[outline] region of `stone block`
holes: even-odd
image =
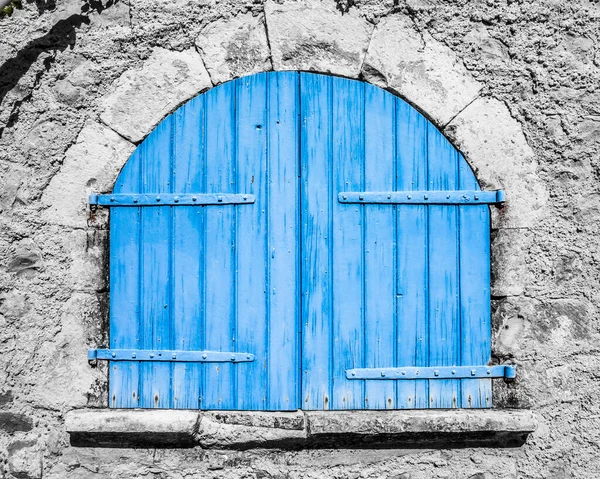
[[[334,2],[323,2],[312,0],[305,2],[285,2],[281,4],[269,0],[265,5],[266,20],[274,70],[301,70],[335,74],[352,78],[358,78],[372,32],[373,26],[363,18],[359,17],[355,9],[350,9],[348,13],[343,14],[335,8]]]
[[[106,192],[112,190],[113,185],[120,170],[134,150],[134,145],[125,140],[116,133],[103,125],[89,121],[84,127],[80,133],[75,144],[68,150],[63,164],[59,172],[54,176],[45,190],[42,197],[42,202],[49,206],[44,215],[49,223],[75,227],[83,227],[87,226],[89,195],[91,191]]]
[[[37,345],[35,356],[43,362],[43,366],[36,371],[36,380],[28,393],[28,399],[40,407],[56,410],[61,410],[67,408],[81,408],[87,405],[89,392],[97,381],[105,382],[107,377],[98,370],[91,368],[87,361],[87,352],[90,334],[85,323],[94,317],[96,322],[100,315],[98,297],[94,294],[77,292],[72,294],[68,301],[64,304],[56,320],[61,327],[51,341],[45,341]]]
[[[163,445],[191,446],[194,442],[204,448],[227,449],[270,448],[293,448],[309,446],[347,446],[361,444],[373,444],[423,446],[459,444],[479,446],[484,445],[513,446],[522,444],[529,433],[535,430],[537,422],[532,412],[523,410],[500,411],[494,410],[333,411],[304,411],[276,412],[254,411],[209,411],[205,412],[162,410],[83,410],[68,412],[65,426],[71,437],[71,444],[79,446]]]
[[[182,410],[80,410],[70,411],[65,418],[66,431],[71,435],[71,441],[73,445],[99,446],[162,445],[192,446],[198,431],[200,413],[196,411]]]
[[[504,189],[506,193],[506,203],[503,209],[493,216],[494,227],[502,228],[532,227],[546,214],[545,209],[548,199],[548,193],[543,182],[536,172],[538,164],[533,151],[527,142],[520,125],[511,115],[507,107],[500,101],[489,98],[478,98],[453,119],[443,131],[464,155],[466,159],[474,170],[476,176],[483,188],[492,189]]]
[[[32,441],[15,441],[8,446],[8,469],[12,477],[23,479],[39,479],[42,477],[43,463],[43,455],[38,445]]]
[[[317,443],[345,441],[349,443],[364,442],[375,442],[404,443],[428,445],[440,445],[447,444],[513,446],[523,444],[528,434],[536,429],[537,420],[531,411],[521,410],[461,410],[415,410],[377,411],[305,411],[307,422],[309,441]]]
[[[219,84],[238,77],[255,73],[271,70],[270,50],[267,39],[264,16],[248,13],[229,18],[221,19],[206,26],[200,33],[196,40],[196,45],[201,53],[206,67],[214,84]]]
[[[111,93],[101,101],[103,112],[100,117],[105,124],[132,142],[139,143],[166,116],[187,100],[213,85],[198,53],[193,48],[180,52],[156,48],[148,59],[140,68],[127,70],[111,87]]]
[[[19,413],[5,412],[0,412],[0,430],[5,432],[11,434],[17,431],[26,432],[32,430],[33,426],[33,422],[31,418]]]
[[[530,251],[535,241],[535,233],[528,229],[520,228],[516,229],[499,229],[493,237],[492,248],[491,272],[492,276],[492,296],[500,297],[507,296],[517,296],[523,294],[532,281],[531,267],[527,263]]]
[[[197,439],[201,447],[236,448],[244,449],[254,447],[286,447],[303,444],[306,439],[306,433],[304,417],[301,411],[289,412],[246,412],[230,411],[226,412],[211,412],[202,414]]]
[[[462,62],[450,49],[436,40],[426,32],[418,32],[409,18],[403,15],[393,15],[382,19],[375,29],[361,73],[367,81],[396,93],[415,105],[422,111],[437,125],[442,126],[446,124],[478,95],[482,85],[472,78]]]

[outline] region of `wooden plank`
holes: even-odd
[[[300,170],[298,122],[299,76],[297,72],[281,72],[268,74],[268,119],[267,130],[269,213],[268,233],[270,258],[268,350],[268,389],[267,410],[294,410],[300,408],[301,330],[300,304],[301,296],[299,276],[300,272],[299,174]]]
[[[337,193],[346,190],[361,189],[363,184],[364,150],[364,84],[353,80],[322,77],[323,88],[331,80],[332,94],[332,157],[330,197],[332,202],[332,211],[329,249],[332,256],[332,266],[329,270],[333,301],[331,314],[333,339],[331,352],[332,356],[333,390],[330,407],[334,409],[360,409],[364,407],[364,384],[360,381],[346,380],[345,370],[364,365],[365,321],[363,304],[365,279],[363,265],[364,256],[363,235],[364,206],[353,204],[341,204],[337,201]]]
[[[127,208],[111,210],[110,216],[110,348],[139,348],[139,308],[140,286],[140,208]],[[139,364],[135,362],[120,363],[113,362],[109,364],[109,406],[115,408],[139,408]],[[136,150],[130,158],[121,172],[114,190],[125,192],[139,191],[140,169],[139,150]]]
[[[364,208],[364,234],[365,262],[364,266],[365,282],[364,316],[365,336],[365,368],[396,366],[395,343],[396,330],[395,319],[396,283],[395,279],[396,207],[388,205],[371,205]],[[395,157],[396,152],[395,143],[395,97],[379,88],[365,84],[365,120],[364,186],[367,191],[393,190],[395,186],[395,176],[396,172]],[[366,381],[364,409],[392,409],[396,407],[395,383]]]
[[[219,351],[235,351],[236,301],[237,297],[235,251],[237,240],[235,214],[235,206],[222,206],[222,207],[206,209],[205,263],[205,314],[207,319],[205,333],[205,349]],[[236,192],[236,146],[235,111],[237,82],[231,82],[206,92],[206,112],[207,116],[206,133],[206,171],[207,193],[226,192]],[[203,365],[206,371],[203,401],[200,406],[204,409],[235,409],[237,401],[235,370],[236,365],[228,364]]]
[[[302,223],[302,290],[303,350],[302,409],[310,410],[321,409],[330,409],[331,387],[332,382],[331,367],[332,338],[331,327],[332,303],[331,266],[330,250],[331,244],[331,209],[335,191],[331,191],[332,182],[331,157],[331,77],[301,73],[300,78],[301,127]]]
[[[173,297],[172,320],[173,324],[172,341],[174,349],[198,351],[203,349],[204,307],[204,209],[186,206],[173,208],[173,254],[172,267]],[[174,153],[173,189],[175,193],[204,192],[205,165],[204,144],[205,109],[204,105],[205,97],[199,96],[184,105],[174,113],[175,128],[174,133],[175,148]],[[199,399],[202,394],[201,388],[202,366],[194,363],[174,363],[173,368],[173,395],[172,402],[174,408],[195,409],[199,407]]]
[[[457,365],[460,360],[460,322],[459,299],[459,253],[458,206],[428,206],[429,210],[428,244],[429,262],[429,366],[446,366]],[[449,189],[454,190],[458,185],[458,153],[433,125],[428,123],[428,172],[429,188],[433,190]],[[453,408],[460,407],[460,380],[430,380],[429,388],[430,408]]]
[[[171,349],[172,309],[171,275],[172,225],[170,206],[151,208],[141,208],[141,219],[142,227],[140,238],[142,249],[140,270],[141,274],[141,312],[140,345],[141,349]],[[165,193],[170,192],[171,167],[169,159],[171,158],[171,135],[174,117],[170,116],[161,122],[140,147],[142,164],[141,170],[142,184],[142,193],[152,192]],[[140,408],[171,408],[171,365],[163,363],[142,363],[140,367],[141,397]]]
[[[237,208],[237,242],[236,249],[237,261],[237,302],[236,350],[252,352],[256,358],[255,362],[236,365],[238,398],[237,409],[265,409],[267,400],[267,380],[268,356],[267,333],[269,319],[267,307],[269,280],[268,274],[267,229],[270,206],[267,197],[268,172],[266,168],[266,99],[267,93],[266,74],[258,74],[238,80],[237,101],[237,189],[254,194],[257,201],[253,206],[242,206]]]
[[[464,207],[459,207],[460,241],[460,292],[461,364],[486,365],[490,359],[491,353],[490,268],[490,214],[488,206]],[[461,408],[488,408],[492,406],[492,379],[462,379],[461,384]],[[459,155],[459,187],[474,189],[479,187],[474,175],[464,158]]]
[[[398,205],[397,209],[396,228],[397,254],[396,315],[397,319],[396,336],[396,363],[397,367],[410,366],[425,366],[429,365],[428,348],[428,286],[427,231],[428,215],[427,206],[409,205]],[[427,120],[403,100],[397,98],[396,105],[397,162],[396,167],[397,174],[396,190],[421,190],[427,188]],[[429,394],[428,380],[416,380],[414,381],[403,381],[397,385],[397,408],[429,408],[428,392]]]

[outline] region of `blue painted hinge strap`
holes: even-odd
[[[341,203],[384,204],[404,204],[425,205],[429,204],[444,205],[470,205],[493,204],[497,205],[505,202],[505,195],[503,190],[493,191],[461,190],[454,191],[400,191],[378,192],[340,192],[337,199]]]
[[[389,380],[439,379],[468,379],[497,378],[514,379],[516,376],[516,368],[512,365],[499,365],[495,366],[459,366],[437,367],[415,367],[393,368],[359,368],[346,370],[346,375],[347,379],[366,379]]]
[[[209,194],[202,193],[176,194],[161,193],[157,194],[96,194],[94,193],[90,195],[90,204],[94,205],[114,207],[119,206],[128,206],[132,207],[143,206],[195,206],[218,205],[245,204],[251,204],[255,202],[254,195],[244,193],[240,194],[219,193]]]
[[[210,362],[250,362],[254,361],[255,357],[252,353],[236,352],[202,351],[170,350],[147,350],[125,349],[88,349],[88,360],[133,361],[150,361],[173,362],[197,362],[201,363]]]

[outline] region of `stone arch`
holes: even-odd
[[[279,4],[268,0],[262,13],[248,13],[215,21],[204,28],[196,41],[196,47],[180,52],[156,48],[141,66],[125,71],[100,103],[100,122],[90,120],[84,127],[75,145],[68,151],[63,168],[46,190],[43,199],[50,208],[48,220],[56,223],[83,226],[87,220],[87,197],[91,189],[102,192],[110,191],[118,173],[137,144],[168,114],[195,95],[225,81],[260,71],[298,70],[325,73],[363,80],[393,92],[415,106],[439,128],[465,156],[483,187],[503,189],[507,192],[507,207],[494,218],[495,226],[503,228],[531,227],[542,216],[547,194],[536,174],[537,162],[520,126],[501,101],[480,95],[483,85],[475,80],[452,51],[426,33],[418,32],[409,18],[401,14],[390,15],[374,26],[352,9],[343,15],[332,3],[308,0]]]

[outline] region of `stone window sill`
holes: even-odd
[[[66,428],[70,435],[72,446],[117,447],[152,446],[157,447],[188,447],[244,449],[254,448],[365,447],[513,447],[523,445],[528,435],[536,429],[537,422],[533,412],[526,410],[418,410],[370,411],[301,411],[285,412],[229,411],[153,410],[86,409],[70,411],[66,416]]]

